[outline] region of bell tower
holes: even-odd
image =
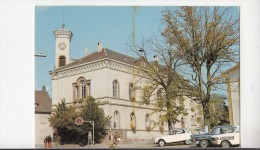
[[[70,64],[70,45],[73,34],[72,32],[65,28],[65,24],[63,22],[62,27],[63,28],[53,31],[56,41],[55,50],[56,50],[55,61],[55,67],[58,68],[62,66],[67,65],[69,62]]]

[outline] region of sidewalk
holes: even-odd
[[[88,146],[89,145],[82,146],[75,144],[68,144],[55,146],[57,145],[53,144],[53,148],[57,148],[57,149],[61,148],[64,149],[72,149],[70,148],[76,149],[74,148],[79,149],[109,149],[109,145],[101,144],[97,144],[93,146],[94,145]],[[139,144],[139,143],[137,144],[118,144],[115,149],[120,148],[138,148],[136,149],[141,148],[150,148],[154,147],[154,144],[150,143],[143,143]]]

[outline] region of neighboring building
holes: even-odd
[[[43,147],[44,143],[44,138],[49,135],[51,136],[53,135],[53,131],[48,120],[48,118],[51,113],[52,106],[52,102],[50,97],[44,86],[43,86],[41,91],[35,91],[35,143],[36,147]]]
[[[236,65],[230,69],[229,69],[222,74],[222,76],[226,79],[227,89],[228,100],[229,116],[230,125],[240,125],[240,64],[238,64]]]
[[[160,114],[152,114],[153,110],[153,106],[151,105],[156,99],[156,94],[149,99],[146,104],[140,106],[137,102],[141,97],[141,91],[136,90],[136,86],[143,87],[148,84],[146,79],[142,78],[136,69],[139,63],[141,63],[140,60],[102,47],[102,43],[98,43],[96,52],[88,55],[88,49],[85,49],[85,56],[80,59],[72,61],[70,58],[70,44],[72,36],[72,32],[64,28],[64,24],[61,29],[54,31],[55,39],[56,37],[56,54],[55,58],[56,65],[56,69],[50,72],[52,80],[52,104],[54,105],[61,101],[64,98],[68,104],[73,105],[73,102],[91,95],[93,97],[100,102],[100,106],[104,111],[106,116],[112,116],[110,127],[112,131],[118,131],[121,135],[122,139],[127,139],[128,142],[132,140],[142,142],[142,141],[151,140],[155,137],[162,136],[158,126],[154,127],[153,121],[158,122]],[[185,127],[190,129],[197,128],[201,123],[196,122],[200,118],[199,113],[189,111],[189,115],[184,117],[182,121]],[[191,103],[189,99],[185,99],[186,108],[190,109],[196,103]],[[163,128],[167,131],[168,128],[166,122]],[[149,132],[147,131],[147,127],[154,128]],[[181,127],[181,123],[177,123],[175,127]],[[134,126],[136,128],[136,132],[131,131]]]

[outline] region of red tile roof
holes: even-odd
[[[103,48],[101,52],[97,52],[91,53],[91,54],[84,57],[73,62],[61,67],[57,68],[57,70],[63,69],[66,68],[71,67],[82,64],[84,63],[93,61],[105,58],[109,58],[112,59],[129,64],[133,65],[133,63],[138,59],[119,53],[106,48]]]
[[[43,90],[41,91],[35,91],[35,113],[50,113],[52,108],[52,101],[47,91]]]

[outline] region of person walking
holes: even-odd
[[[120,134],[119,136],[118,132],[115,132],[114,137],[114,143],[117,147],[117,144],[119,144],[120,138]]]

